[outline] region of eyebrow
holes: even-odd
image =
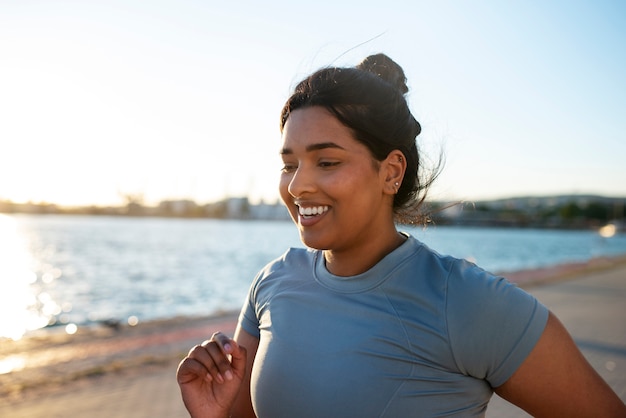
[[[337,144],[333,142],[324,142],[322,143],[317,143],[308,145],[305,149],[307,153],[308,152],[316,151],[331,148],[344,150],[346,149]],[[293,150],[289,148],[284,148],[280,150],[280,155],[293,154]]]

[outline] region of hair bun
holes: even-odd
[[[406,94],[408,92],[408,88],[406,84],[406,77],[402,68],[394,61],[385,54],[379,53],[380,54],[371,55],[367,57],[359,64],[355,67],[361,70],[369,72],[374,74],[396,87],[402,94]]]

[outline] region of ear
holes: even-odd
[[[400,150],[392,150],[381,164],[384,176],[384,192],[388,194],[395,195],[398,191],[403,180],[407,165],[405,156]]]

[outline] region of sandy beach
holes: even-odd
[[[157,417],[186,416],[175,381],[176,365],[189,349],[218,330],[233,333],[238,313],[226,312],[219,315],[197,318],[180,318],[142,323],[135,326],[103,326],[79,329],[75,335],[69,335],[59,329],[35,332],[18,341],[0,340],[0,417],[76,417],[80,416]],[[543,269],[506,273],[506,277],[535,295],[562,319],[589,360],[626,401],[626,333],[621,323],[626,322],[626,295],[626,256],[564,265]],[[529,416],[500,400],[495,399],[486,416]],[[581,326],[581,315],[582,323],[593,321],[594,314],[600,323],[588,325],[595,335],[575,327]],[[571,292],[572,286],[581,287],[572,295],[555,299],[555,295]],[[605,312],[609,305],[602,297],[612,298],[611,311]],[[602,331],[609,323],[618,328]],[[582,293],[587,288],[588,296]]]

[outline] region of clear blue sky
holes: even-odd
[[[231,194],[274,200],[280,167],[278,117],[281,106],[298,80],[317,68],[331,64],[354,65],[370,53],[385,52],[405,68],[409,83],[411,109],[424,128],[419,143],[433,158],[443,149],[447,164],[431,196],[436,199],[479,199],[533,194],[588,193],[626,197],[626,2],[620,1],[352,1],[281,2],[153,1],[0,1],[0,199],[68,204],[119,204],[121,193],[142,193],[149,204],[168,198],[190,198],[203,203]]]

